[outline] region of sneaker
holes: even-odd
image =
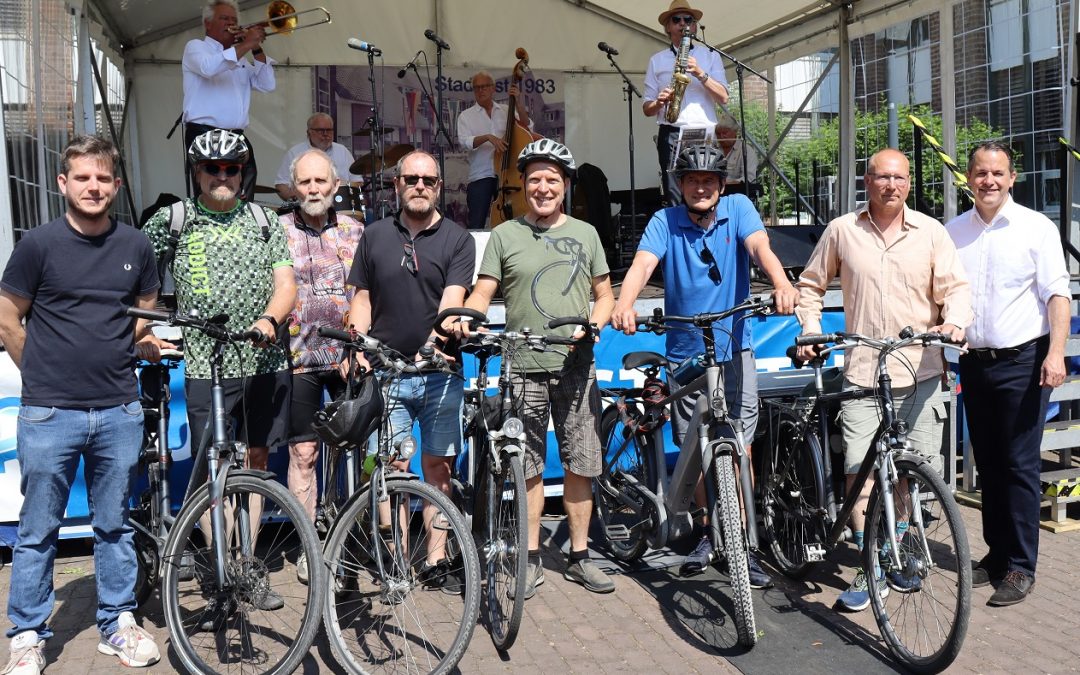
[[[750,587],[753,589],[764,589],[771,588],[773,585],[771,578],[764,570],[761,566],[757,551],[750,550],[748,554],[748,566]]]
[[[564,573],[564,578],[582,585],[588,590],[595,593],[608,593],[615,590],[615,585],[608,575],[603,572],[588,558],[570,563]]]
[[[856,576],[850,587],[840,595],[836,602],[837,608],[847,611],[856,612],[864,610],[869,606],[870,601],[867,578],[862,568],[857,568]],[[889,594],[889,588],[884,580],[884,576],[879,569],[875,584],[880,598],[884,599]]]
[[[890,569],[884,574],[888,587],[900,593],[908,593],[921,591],[922,580],[917,571],[917,563],[901,550],[901,561],[904,565],[899,569]],[[879,552],[879,561],[883,569],[892,568],[891,553],[887,546]]]
[[[258,603],[253,603],[256,608],[263,611],[276,611],[284,607],[284,600],[278,593],[271,589],[267,589],[265,593],[259,599]]]
[[[523,594],[523,599],[527,600],[533,597],[536,592],[536,588],[544,583],[544,569],[542,564],[535,564],[530,561],[527,565]],[[507,591],[507,596],[511,599],[515,599],[515,586],[510,586]]]
[[[306,553],[301,553],[297,561],[296,567],[297,579],[302,584],[307,585],[309,581],[309,577],[308,562],[306,557]]]
[[[685,577],[695,576],[704,572],[711,562],[713,555],[713,546],[708,536],[703,536],[696,547],[685,559],[679,570],[680,576]]]
[[[448,595],[462,595],[464,584],[460,567],[454,568],[452,562],[446,559],[442,559],[433,564],[424,561],[417,575],[418,579],[425,588],[431,590],[437,589]]]
[[[107,637],[103,636],[100,640],[97,649],[99,653],[117,656],[122,664],[129,667],[145,667],[156,663],[160,658],[160,653],[158,647],[150,634],[138,626],[134,617],[131,612],[123,612],[119,614],[117,630]]]
[[[204,632],[217,632],[223,629],[227,623],[229,618],[236,611],[236,606],[231,598],[227,598],[211,597],[200,615],[198,629]]]
[[[1001,607],[1013,605],[1022,602],[1034,587],[1035,581],[1034,577],[1017,570],[1009,570],[987,603],[989,606]]]
[[[2,671],[3,675],[39,675],[45,664],[43,650],[45,642],[38,639],[37,633],[33,630],[20,632],[11,639],[10,646],[10,659]]]

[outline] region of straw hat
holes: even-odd
[[[689,4],[686,0],[673,0],[670,5],[668,10],[659,15],[658,20],[661,25],[666,26],[667,19],[672,15],[678,13],[688,13],[693,16],[696,21],[700,20],[703,14],[701,10],[691,8]]]

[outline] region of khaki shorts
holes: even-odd
[[[893,388],[893,397],[898,417],[908,421],[908,438],[915,452],[927,458],[935,470],[940,474],[944,465],[941,453],[943,433],[947,415],[946,401],[942,400],[929,401],[943,389],[940,377],[934,377],[909,387]],[[879,402],[875,397],[842,402],[839,416],[845,457],[844,462],[846,474],[857,474],[878,429],[882,417]],[[844,385],[845,390],[857,387],[845,378]]]

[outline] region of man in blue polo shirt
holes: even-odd
[[[769,245],[767,233],[752,203],[743,195],[723,195],[726,166],[722,152],[710,146],[693,146],[682,151],[675,165],[684,204],[658,211],[650,220],[624,282],[612,318],[612,326],[630,335],[636,331],[634,302],[661,260],[665,282],[665,312],[680,315],[724,311],[750,296],[749,264],[752,259],[773,284],[777,312],[791,315],[799,296]],[[757,377],[748,324],[740,313],[717,324],[717,358],[724,368],[725,394],[733,417],[742,420],[745,438],[753,438],[757,420]],[[702,336],[697,331],[671,330],[666,336],[666,355],[673,367],[705,351]],[[688,396],[672,404],[673,439],[679,444],[687,430],[698,396]],[[680,569],[683,575],[701,573],[713,558],[712,544],[706,535]],[[751,587],[768,588],[772,581],[761,568],[754,551],[750,551],[749,562]],[[699,479],[696,500],[704,504],[704,485]]]

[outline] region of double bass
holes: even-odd
[[[505,151],[495,150],[493,161],[498,185],[492,205],[489,220],[489,228],[528,212],[521,176],[516,167],[516,159],[525,146],[534,139],[533,133],[516,121],[516,97],[511,95],[508,102],[507,121],[502,139],[506,147]],[[518,61],[513,70],[511,84],[519,89],[528,63],[528,54],[524,48],[519,47],[514,54]]]

